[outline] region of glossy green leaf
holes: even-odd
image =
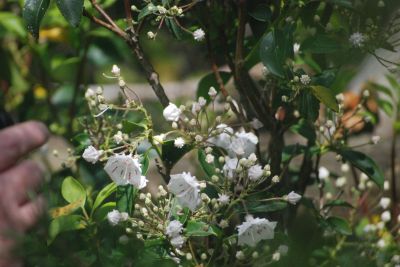
[[[41,22],[49,6],[50,0],[25,0],[23,11],[23,17],[27,26],[28,31],[36,38],[40,37],[39,36],[39,30]]]
[[[147,16],[151,14],[155,11],[156,7],[151,3],[147,5],[140,11],[140,12],[138,16],[138,21],[142,20],[143,19]]]
[[[68,215],[64,216],[58,217],[57,218],[51,221],[49,228],[49,235],[48,244],[50,244],[57,236],[59,234],[63,232],[77,230],[85,228],[84,220],[82,216],[78,215]]]
[[[77,180],[70,176],[65,178],[62,184],[61,188],[61,192],[63,197],[67,202],[71,203],[80,202],[82,207],[85,205],[86,199],[86,192],[84,188]]]
[[[122,132],[125,133],[129,134],[132,133],[141,133],[147,129],[147,125],[143,122],[136,122],[125,120],[123,120],[122,123]]]
[[[384,175],[382,171],[375,162],[371,158],[364,154],[360,152],[347,149],[340,151],[339,152],[345,161],[347,161],[364,173],[380,187],[382,187],[384,182]]]
[[[245,209],[241,203],[236,206],[236,210],[241,213],[265,213],[278,211],[282,210],[286,208],[288,204],[284,201],[273,201],[269,202],[253,201],[250,201],[246,202],[246,207]]]
[[[103,188],[97,195],[94,203],[92,209],[92,213],[109,197],[115,192],[116,192],[117,186],[114,182],[112,182]]]
[[[133,206],[138,192],[138,189],[131,185],[126,185],[124,186],[119,186],[117,187],[116,196],[116,203],[117,209],[121,212],[126,212],[131,215]]]
[[[97,208],[93,215],[93,219],[98,222],[100,222],[106,219],[108,213],[115,209],[116,209],[116,202],[107,202]]]
[[[326,54],[336,52],[342,50],[343,48],[340,42],[336,40],[329,36],[325,35],[318,34],[316,35],[311,37],[305,40],[301,45],[302,50],[317,54]]]
[[[10,12],[0,12],[0,27],[2,27],[6,30],[8,34],[13,34],[21,38],[25,38],[27,35],[27,33],[25,29],[22,21],[20,17]]]
[[[191,220],[187,224],[185,228],[185,235],[188,236],[198,236],[196,237],[208,236],[212,235],[217,236],[219,235],[220,231],[216,226],[211,226],[205,223],[204,222]]]
[[[186,145],[186,144],[181,148],[176,148],[174,145],[174,140],[166,140],[162,145],[162,157],[161,157],[164,163],[168,169],[172,169],[173,166],[187,153],[193,148],[191,145]]]
[[[89,135],[85,133],[82,133],[77,135],[72,139],[74,146],[75,144],[75,149],[77,153],[81,153],[84,149],[91,145],[91,143]]]
[[[352,233],[352,231],[348,223],[345,219],[339,217],[335,217],[334,216],[327,218],[326,221],[331,228],[337,232],[342,234],[345,235],[351,235]]]
[[[220,91],[220,87],[217,81],[214,73],[209,73],[200,80],[197,89],[197,98],[201,97],[200,96],[205,98],[208,102],[211,100],[209,95],[208,94],[210,87],[214,87],[218,93]],[[228,72],[219,72],[219,73],[224,84],[228,82],[232,75]]]
[[[318,118],[320,106],[317,98],[312,94],[308,92],[302,92],[300,95],[299,100],[300,98],[299,105],[299,110],[302,117],[313,122]]]
[[[332,90],[322,86],[312,86],[310,87],[313,94],[318,100],[327,106],[327,107],[336,112],[339,112],[339,107],[335,96]]]
[[[69,23],[71,26],[76,27],[80,24],[81,19],[83,10],[84,1],[82,0],[56,0],[56,3],[61,13]]]
[[[258,4],[249,10],[249,12],[248,12],[251,17],[259,21],[264,22],[270,20],[272,14],[269,5],[265,4]]]

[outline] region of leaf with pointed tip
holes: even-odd
[[[84,2],[83,0],[57,0],[56,3],[61,13],[71,26],[76,27],[80,24],[81,19],[83,10],[83,6]]]
[[[335,96],[333,93],[333,91],[323,86],[311,86],[311,90],[314,95],[320,102],[324,104],[329,108],[336,112],[339,112],[339,107]]]
[[[39,36],[39,30],[41,22],[49,6],[50,0],[25,0],[23,11],[23,17],[25,21],[28,31],[37,39]]]

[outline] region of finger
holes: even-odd
[[[38,122],[30,121],[10,127],[0,131],[0,171],[4,170],[15,164],[16,161],[34,149],[39,147],[45,143],[49,137],[49,133],[47,129],[43,124]]]
[[[35,192],[36,189],[42,184],[43,180],[43,171],[38,164],[31,160],[27,160],[22,162],[16,166],[8,170],[0,176],[0,180],[4,188],[3,192],[7,195],[7,199],[13,200],[17,202],[17,204],[22,204],[29,199],[29,193]]]
[[[14,222],[18,230],[24,231],[27,230],[33,226],[39,219],[43,213],[45,209],[46,205],[46,202],[43,196],[38,196],[37,198],[32,201],[25,204],[17,209],[16,216],[14,216]]]

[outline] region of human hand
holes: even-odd
[[[12,258],[10,254],[15,242],[8,234],[21,234],[34,225],[43,211],[45,204],[43,196],[39,196],[32,200],[29,196],[29,192],[34,192],[40,185],[43,179],[43,172],[37,164],[30,160],[18,161],[23,157],[33,150],[41,146],[47,141],[49,134],[46,128],[43,124],[36,122],[26,122],[5,129],[0,132],[0,267],[12,267],[21,266],[21,262]]]

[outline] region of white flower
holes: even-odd
[[[389,222],[391,219],[391,215],[389,211],[384,211],[381,215],[381,220],[384,222]]]
[[[248,158],[248,159],[251,163],[255,163],[257,161],[257,157],[255,153],[251,153]]]
[[[345,173],[350,171],[350,167],[349,164],[345,163],[341,165],[341,171]]]
[[[203,97],[199,97],[198,100],[198,104],[202,107],[206,105],[207,103],[206,99]]]
[[[214,87],[210,87],[208,93],[208,95],[212,98],[214,98],[218,93]]]
[[[174,104],[173,103],[169,103],[169,105],[164,109],[163,114],[164,118],[168,121],[172,121],[177,122],[179,119],[181,114],[181,110]]]
[[[171,175],[171,179],[168,184],[169,191],[175,195],[180,205],[184,207],[188,207],[190,210],[195,211],[200,202],[199,194],[200,190],[199,188],[200,186],[196,178],[189,173],[184,172],[180,174]]]
[[[89,99],[90,98],[94,97],[96,94],[94,90],[90,88],[88,88],[85,93],[85,98]]]
[[[121,131],[118,131],[117,134],[114,135],[113,138],[116,144],[120,144],[123,140],[123,136]]]
[[[347,182],[347,178],[344,176],[337,178],[335,182],[336,187],[341,188],[345,186]]]
[[[91,163],[93,164],[97,162],[102,154],[103,154],[103,150],[98,150],[92,146],[90,146],[86,148],[83,153],[82,156],[86,161]]]
[[[226,157],[225,159],[225,163],[223,167],[223,169],[225,176],[229,179],[233,179],[236,172],[236,169],[238,165],[238,158],[232,158]]]
[[[222,219],[219,224],[219,226],[223,229],[228,227],[229,225],[228,221],[223,219]]]
[[[291,191],[287,196],[287,201],[291,204],[295,205],[301,200],[302,196],[298,194],[293,191]]]
[[[153,139],[155,145],[160,144],[164,142],[166,135],[167,134],[159,134],[161,135],[157,135],[153,136]]]
[[[141,189],[145,187],[147,183],[147,179],[141,175],[142,169],[138,159],[133,157],[130,155],[119,154],[121,155],[115,155],[110,157],[105,166],[104,169],[113,181],[118,185],[125,185],[129,184],[133,185],[139,189]]]
[[[264,126],[263,123],[256,118],[253,118],[253,119],[250,123],[253,129],[257,130],[263,127]]]
[[[166,226],[165,234],[171,238],[175,237],[176,236],[180,235],[183,229],[183,226],[181,222],[177,220],[172,220],[174,221],[170,221],[167,227]]]
[[[191,111],[193,115],[196,115],[201,109],[201,105],[197,102],[193,102],[192,105]]]
[[[384,191],[388,191],[390,188],[390,186],[389,181],[384,181],[384,187],[383,185]]]
[[[387,209],[390,205],[391,201],[391,199],[386,197],[382,197],[384,198],[381,198],[379,204],[383,209]]]
[[[147,33],[147,37],[150,39],[154,39],[156,37],[156,33],[155,35],[152,31],[148,31]]]
[[[111,73],[115,75],[116,76],[120,76],[120,69],[117,65],[113,65],[112,68]]]
[[[218,197],[218,201],[221,205],[225,205],[229,203],[230,199],[230,197],[228,195],[224,194],[218,194],[219,198]]]
[[[236,259],[240,260],[244,260],[245,259],[245,255],[244,255],[243,251],[237,251],[235,256],[236,258]]]
[[[379,136],[373,136],[371,139],[372,144],[376,144],[375,145],[379,143],[381,139],[381,137]]]
[[[185,140],[181,137],[179,137],[175,139],[174,142],[174,146],[178,148],[183,148],[184,144],[185,146]]]
[[[386,243],[384,239],[379,239],[379,241],[377,243],[378,248],[382,248],[386,247],[387,244]]]
[[[310,75],[304,74],[302,76],[301,74],[300,81],[303,85],[309,85],[311,81],[311,78],[308,76]]]
[[[250,180],[255,181],[259,179],[263,174],[263,170],[261,165],[257,164],[249,168],[248,172],[248,176]]]
[[[217,135],[217,136],[209,138],[208,141],[209,142],[217,146],[225,149],[227,151],[231,142],[231,136],[232,136],[234,132],[232,128],[227,126],[226,124],[219,124],[216,128],[216,129],[220,134]]]
[[[120,223],[118,222],[124,221],[123,217],[122,217],[120,212],[119,211],[114,209],[110,212],[108,212],[107,217],[108,220],[111,225],[114,226],[118,224]]]
[[[211,154],[207,154],[205,161],[210,164],[214,162],[214,156]]]
[[[279,183],[280,181],[280,177],[277,175],[276,175],[272,177],[272,183]]]
[[[280,252],[276,251],[278,252],[273,253],[272,258],[273,261],[279,261],[281,256]]]
[[[271,222],[264,218],[254,218],[251,216],[246,216],[246,221],[237,227],[238,229],[238,245],[248,245],[254,247],[259,241],[269,239],[274,239],[274,230],[276,226],[277,222]]]
[[[328,177],[329,179],[330,174],[329,170],[326,168],[322,166],[323,167],[320,167],[318,171],[318,175],[321,180],[327,181]]]
[[[200,28],[196,30],[193,33],[193,38],[197,41],[203,41],[205,38],[205,32]]]
[[[294,43],[293,48],[294,54],[298,54],[300,50],[300,44],[296,43]]]
[[[248,157],[250,154],[255,152],[256,150],[256,146],[258,143],[258,137],[251,132],[245,132],[243,129],[242,131],[236,132],[230,143],[228,150],[229,155],[232,156],[236,154],[244,157]]]
[[[171,245],[177,248],[181,248],[185,241],[185,239],[180,235],[173,237],[170,241]]]
[[[362,47],[364,44],[366,38],[365,37],[362,33],[358,32],[355,32],[350,36],[349,41],[350,42],[352,46],[357,47]]]

